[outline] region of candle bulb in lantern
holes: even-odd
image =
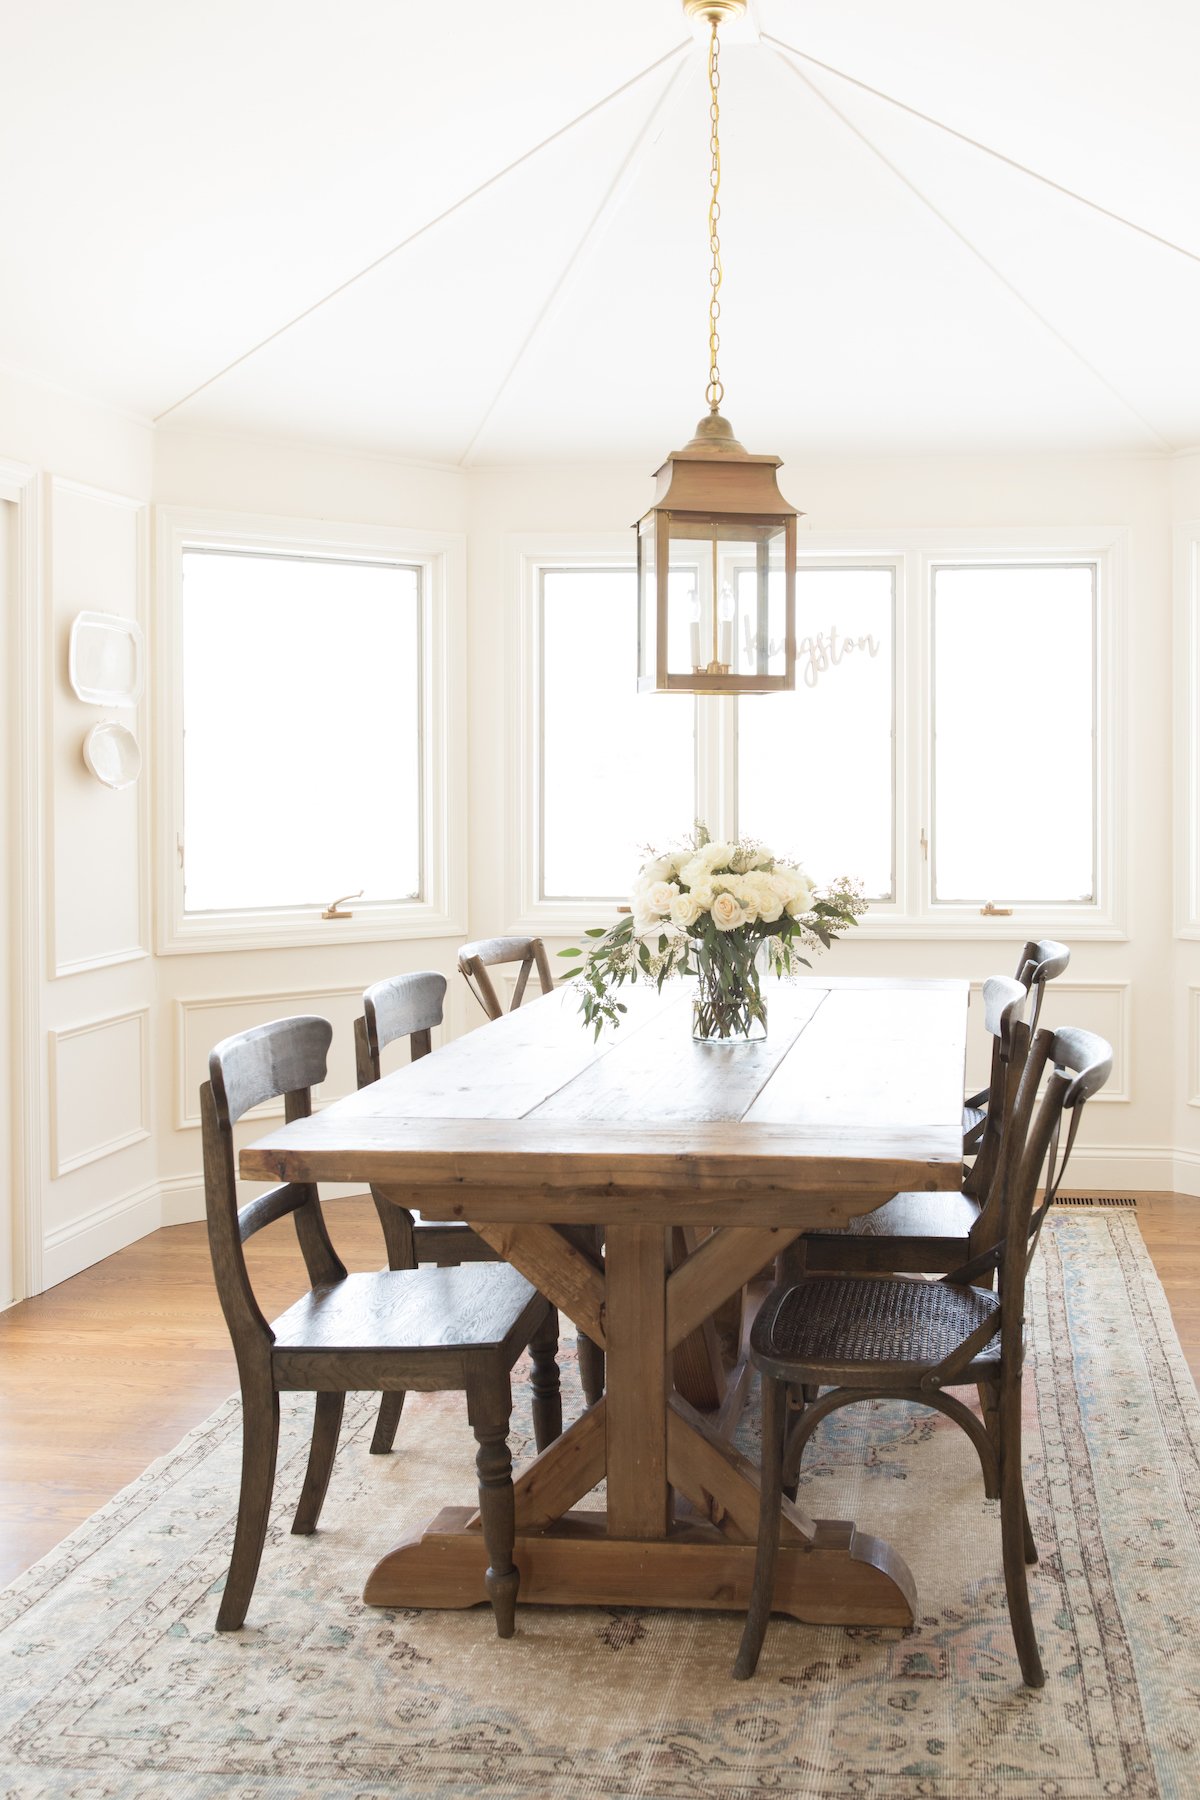
[[[733,664],[733,622],[736,608],[730,584],[724,583],[721,589],[719,607],[720,628],[719,651],[720,662],[728,668]]]

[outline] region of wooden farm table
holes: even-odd
[[[628,1018],[596,1046],[568,989],[531,1003],[307,1118],[282,1126],[240,1153],[244,1177],[369,1183],[429,1219],[465,1219],[607,1353],[607,1391],[520,1475],[515,1483],[520,1602],[745,1608],[751,1581],[758,1512],[757,1468],[730,1441],[747,1380],[744,1353],[731,1372],[721,1363],[713,1320],[802,1229],[839,1223],[905,1190],[954,1190],[960,1184],[966,983],[816,978],[769,986],[767,1041],[730,1048],[694,1045],[688,991],[630,990]],[[916,1597],[910,1573],[890,1546],[843,1521],[812,1520],[786,1500],[774,1607],[813,1623],[911,1624]],[[393,1548],[371,1573],[363,1596],[370,1604],[457,1608],[482,1601],[486,1557],[475,1513],[446,1507],[421,1534]],[[604,1262],[582,1249],[577,1225],[604,1226]],[[606,1477],[606,1511],[572,1509]]]

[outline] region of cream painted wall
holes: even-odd
[[[355,1086],[350,1033],[364,987],[382,977],[407,970],[437,968],[453,978],[457,938],[158,957],[155,1032],[164,1077],[155,1098],[155,1124],[164,1222],[200,1217],[203,1209],[197,1090],[206,1075],[207,1050],[223,1036],[285,1013],[312,1010],[328,1016],[336,1028],[328,1080],[320,1094],[330,1098]],[[318,450],[282,443],[163,431],[157,438],[155,496],[158,503],[232,512],[460,532],[466,527],[466,478],[460,470],[406,465],[386,458]],[[461,998],[454,984],[447,1029],[459,1029]],[[263,797],[264,818],[270,816],[270,795]]]
[[[17,916],[14,859],[9,852],[0,863],[0,1037],[0,1309],[8,1305],[15,1296],[14,1270],[17,1223],[14,1210],[17,1159],[14,1132],[14,1073],[16,1066],[18,1014],[15,998],[15,920]],[[16,707],[15,634],[14,630],[16,521],[14,504],[0,499],[0,651],[0,702],[5,720],[12,721]],[[0,842],[9,847],[14,843],[16,814],[15,767],[7,740],[0,766]]]
[[[15,1293],[49,1284],[158,1224],[157,1170],[149,1125],[153,1071],[148,1025],[155,986],[150,952],[146,783],[124,794],[105,789],[83,768],[80,745],[89,727],[106,716],[132,723],[146,749],[148,711],[120,714],[80,703],[66,681],[66,653],[71,618],[83,608],[132,614],[148,625],[146,538],[153,458],[152,432],[146,423],[10,375],[0,375],[0,458],[36,468],[40,563],[34,592],[10,595],[9,626],[27,604],[33,612],[31,667],[12,671],[17,683],[28,682],[29,717],[13,704],[5,712],[6,749],[11,758],[25,752],[33,790],[20,798],[32,806],[42,845],[37,917],[10,921],[12,947],[22,966],[36,969],[35,1000],[15,1052],[37,1080],[21,1104],[37,1146],[17,1200],[40,1222],[14,1278]]]
[[[1182,1083],[1171,918],[1171,722],[1167,698],[1171,652],[1171,466],[1159,458],[1065,457],[819,459],[785,456],[780,486],[805,515],[801,529],[838,530],[979,527],[1127,527],[1129,534],[1128,942],[1079,942],[1070,969],[1079,1022],[1114,1031],[1126,1023],[1130,1052],[1123,1099],[1090,1108],[1072,1174],[1077,1184],[1168,1189],[1180,1179],[1173,1157]],[[512,668],[514,621],[506,594],[510,538],[572,532],[606,533],[631,523],[650,501],[650,470],[610,468],[479,472],[472,476],[470,524],[473,655],[471,774],[472,816],[471,907],[473,929],[496,928],[513,906],[512,833],[505,830],[506,778],[501,752],[512,731],[496,667]],[[905,973],[979,978],[1012,968],[1022,938],[999,920],[992,941],[919,942],[864,938],[838,946],[827,965],[841,973]],[[1059,983],[1047,1016],[1068,1023],[1072,991]]]
[[[460,471],[272,442],[165,431],[0,377],[0,454],[43,469],[47,557],[40,609],[45,631],[43,780],[48,917],[36,1052],[45,1081],[42,1279],[54,1281],[159,1224],[201,1214],[200,1151],[194,1099],[209,1044],[255,1019],[309,1007],[327,1011],[339,1033],[329,1092],[351,1085],[347,1030],[363,985],[398,968],[437,967],[450,977],[449,1032],[478,1022],[452,968],[456,939],[136,958],[66,975],[49,958],[64,921],[77,935],[102,916],[110,950],[150,881],[146,780],[131,813],[97,822],[109,795],[81,776],[75,757],[92,710],[80,708],[64,682],[63,633],[82,604],[123,610],[136,604],[142,502],[467,533],[469,600],[470,931],[479,935],[511,924],[516,886],[507,770],[514,730],[511,538],[624,530],[649,503],[650,470],[619,467]],[[1190,1105],[1188,1068],[1198,1049],[1185,989],[1200,982],[1200,944],[1172,938],[1172,725],[1166,698],[1172,649],[1171,536],[1173,520],[1200,519],[1200,459],[1010,458],[787,461],[782,484],[814,529],[1000,526],[1128,528],[1129,862],[1128,941],[1079,943],[1069,976],[1088,1022],[1127,1018],[1130,1052],[1123,1098],[1091,1109],[1076,1184],[1200,1190],[1200,1108]],[[978,977],[1013,963],[1016,941],[1001,922],[994,942],[861,941],[840,947],[831,966],[846,972],[904,971]],[[1072,990],[1059,987],[1050,1017],[1068,1018]],[[116,1149],[101,1141],[103,1119]]]

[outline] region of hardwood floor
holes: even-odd
[[[203,1224],[164,1229],[46,1293],[0,1314],[0,1583],[12,1579],[175,1443],[236,1388],[236,1369],[212,1285]],[[1191,1371],[1200,1379],[1200,1199],[1157,1195],[1140,1197],[1137,1218],[1169,1299]],[[248,1246],[248,1259],[267,1316],[283,1310],[305,1282],[291,1221],[284,1219],[259,1234]],[[328,1201],[329,1231],[348,1268],[369,1269],[383,1266],[382,1238],[370,1199]]]

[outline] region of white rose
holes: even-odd
[[[705,861],[702,853],[696,853],[688,858],[681,866],[678,872],[679,882],[686,887],[695,889],[706,881],[711,873],[709,865]]]
[[[700,904],[694,892],[678,892],[671,903],[670,916],[674,925],[682,930],[688,930],[695,924],[705,909]]]
[[[715,895],[715,891],[711,882],[703,881],[691,888],[690,895],[700,912],[710,912]]]
[[[808,877],[797,870],[793,894],[786,905],[789,916],[798,917],[811,911],[816,892],[815,886]]]
[[[670,879],[674,872],[674,858],[669,855],[664,855],[653,859],[646,863],[640,871],[636,885],[637,889],[647,889],[656,883]]]
[[[721,891],[733,897],[741,907],[743,915],[742,923],[753,923],[759,914],[752,884],[746,877],[736,874],[722,874],[715,877],[715,885]]]
[[[673,901],[680,891],[677,885],[664,881],[658,881],[650,886],[645,897],[647,907],[657,913],[665,914],[670,912]]]
[[[719,892],[714,898],[711,909],[712,922],[721,930],[733,930],[747,921],[744,909],[734,895],[728,892]]]
[[[753,902],[758,917],[767,923],[772,923],[779,919],[783,911],[784,902],[774,884],[761,873],[754,873],[744,877],[744,884],[753,896]]]

